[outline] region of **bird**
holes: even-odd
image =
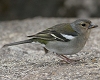
[[[29,43],[38,42],[44,45],[42,46],[46,54],[47,53],[52,52],[52,53],[56,53],[56,55],[63,59],[65,62],[70,63],[74,61],[75,61],[77,60],[70,59],[66,56],[68,55],[72,55],[77,53],[82,50],[82,49],[86,43],[87,39],[88,40],[91,30],[92,29],[98,27],[98,25],[93,24],[90,20],[86,19],[78,19],[70,23],[60,23],[55,25],[40,32],[39,32],[36,34],[28,36],[26,36],[30,38],[26,40],[25,40],[12,43],[6,44],[2,47],[4,47],[11,46],[20,44]]]

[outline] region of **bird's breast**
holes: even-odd
[[[49,51],[54,52],[59,54],[63,54],[67,55],[68,54],[69,55],[74,54],[80,51],[84,46],[88,38],[87,38],[85,34],[85,36],[81,35],[79,36],[78,36],[72,40],[67,42],[53,41],[49,41],[46,45],[46,47]]]

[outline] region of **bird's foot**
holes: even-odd
[[[56,55],[63,59],[64,62],[69,63],[75,63],[81,60],[76,60],[70,59],[63,55],[58,55],[58,54]]]
[[[63,60],[67,63],[76,63],[81,60],[75,60],[67,58],[68,59]]]

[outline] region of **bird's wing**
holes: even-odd
[[[69,27],[71,26],[65,23],[61,23],[63,24],[59,24],[45,30],[36,34],[37,35],[31,35],[26,37],[31,37],[45,40],[50,41],[56,40],[57,41],[62,41],[67,42],[74,38],[73,36],[77,36],[77,32],[76,32],[71,28]],[[59,30],[56,29],[59,28]],[[70,28],[70,32],[69,30]]]
[[[69,39],[67,39],[64,37],[59,33],[54,30],[46,29],[48,30],[45,30],[36,34],[36,35],[27,36],[27,37],[31,37],[44,40],[49,41],[55,41],[53,40],[60,41],[69,41]]]

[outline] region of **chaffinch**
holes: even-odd
[[[68,58],[64,55],[71,55],[79,52],[84,46],[89,37],[90,31],[93,27],[94,28],[98,27],[98,25],[93,25],[91,21],[89,20],[83,19],[79,19],[71,23],[64,23],[58,24],[45,30],[34,35],[33,35],[27,37],[30,37],[30,39],[22,41],[12,43],[8,44],[5,44],[3,47],[15,45],[27,43],[38,42],[44,45],[43,46],[43,47],[45,51],[45,53],[48,53],[48,51],[54,52],[55,53],[65,61],[69,63],[73,61],[75,60],[73,60]]]

